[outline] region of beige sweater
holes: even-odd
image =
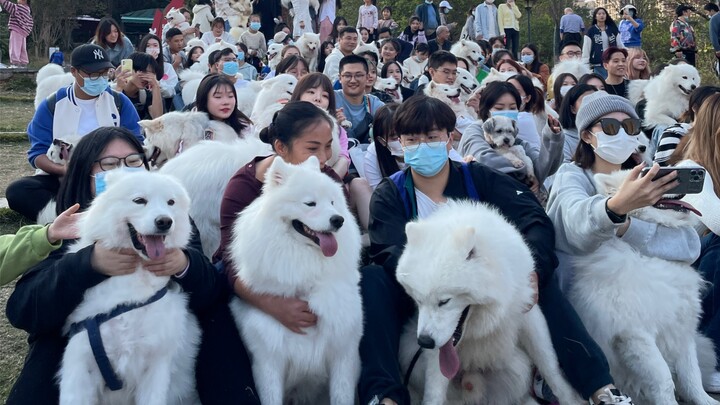
[[[255,33],[252,33],[248,30],[241,34],[240,38],[240,42],[247,46],[249,50],[253,50],[257,51],[257,56],[264,57],[267,51],[267,47],[265,38],[263,33],[259,31]]]

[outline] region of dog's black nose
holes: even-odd
[[[334,215],[330,218],[330,222],[333,228],[337,229],[336,230],[341,228],[344,223],[344,218],[338,215]]]
[[[418,338],[418,343],[422,348],[429,349],[434,349],[435,345],[435,342],[433,338],[427,335],[420,335]]]
[[[638,150],[640,153],[644,153],[646,151],[647,147],[648,146],[643,145],[639,145],[641,146],[638,146]]]
[[[155,219],[155,224],[158,230],[162,231],[166,231],[169,230],[172,225],[173,221],[171,218],[167,217],[159,217]]]
[[[691,89],[694,90],[698,87],[697,86],[693,84],[692,86],[691,84]]]
[[[504,144],[509,145],[510,145],[510,139],[508,138],[504,138],[504,141],[503,139]]]

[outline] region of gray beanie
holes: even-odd
[[[614,112],[622,112],[627,114],[632,118],[639,118],[632,105],[626,98],[615,95],[611,95],[604,91],[598,91],[584,97],[576,116],[576,127],[579,133],[591,126],[599,119],[605,115]]]

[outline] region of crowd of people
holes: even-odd
[[[630,100],[633,82],[651,79],[668,66],[695,63],[696,35],[688,19],[694,9],[679,4],[667,44],[668,60],[651,63],[642,47],[643,21],[632,4],[621,8],[620,24],[601,6],[586,20],[568,8],[560,23],[561,42],[557,64],[584,66],[584,73],[553,72],[550,61],[542,61],[536,44],[519,44],[521,9],[511,0],[499,5],[487,0],[468,11],[460,38],[452,39],[449,1],[424,0],[402,26],[394,19],[392,7],[366,0],[359,8],[355,28],[337,13],[335,0],[324,0],[315,22],[296,9],[293,25],[280,21],[270,30],[266,14],[252,14],[238,39],[231,35],[224,0],[200,0],[192,10],[180,9],[192,29],[169,27],[159,36],[150,33],[134,45],[113,18],[102,18],[92,42],[73,49],[69,65],[75,83],[56,92],[40,104],[28,126],[29,162],[39,173],[15,181],[5,191],[11,208],[34,222],[50,201],[56,201],[57,219],[49,225],[35,225],[0,239],[0,283],[22,275],[7,305],[9,322],[30,334],[30,351],[7,403],[57,403],[59,390],[54,381],[67,340],[61,326],[89,288],[114,275],[122,274],[138,260],[135,253],[107,250],[99,245],[64,255],[68,240],[74,239],[75,212],[87,209],[95,195],[95,174],[121,166],[150,168],[142,147],[141,119],[155,119],[170,111],[199,111],[230,126],[240,138],[252,135],[253,121],[236,107],[238,95],[248,83],[287,73],[299,79],[294,91],[267,128],[258,128],[261,140],[272,145],[273,155],[259,156],[232,177],[222,198],[221,246],[211,260],[195,243],[151,264],[157,274],[170,275],[190,294],[190,307],[199,317],[203,335],[197,366],[198,392],[203,403],[257,403],[250,361],[226,304],[229,296],[239,296],[298,334],[318,323],[307,303],[297,298],[254,295],[232,271],[225,252],[236,216],[261,194],[264,175],[276,157],[295,164],[316,155],[325,174],[346,187],[349,201],[367,238],[368,261],[361,271],[365,331],[359,348],[363,366],[357,391],[362,404],[409,404],[409,399],[397,361],[400,335],[415,306],[393,275],[406,240],[404,228],[409,219],[427,217],[450,198],[470,198],[462,177],[469,174],[483,201],[498,208],[523,233],[537,260],[539,304],[548,323],[561,366],[572,387],[592,404],[632,404],[615,386],[605,357],[562,292],[572,276],[572,257],[586,254],[608,239],[622,238],[646,255],[694,265],[708,281],[715,282],[720,264],[720,238],[708,227],[674,229],[631,218],[632,211],[653,205],[677,183],[674,173],[652,182],[659,168],[688,159],[704,167],[713,180],[713,199],[720,193],[720,148],[715,137],[720,107],[720,86],[695,86],[689,93],[688,110],[671,125],[642,121],[647,100]],[[518,132],[514,146],[520,146],[533,163],[532,172],[505,159],[488,138],[486,123],[497,117],[511,118]],[[26,0],[0,0],[0,6],[10,14],[11,62],[19,67],[28,64],[24,41],[32,22]],[[714,284],[704,298],[700,331],[713,340],[720,356],[720,334]],[[592,175],[632,168],[630,176],[611,198],[597,194]],[[68,164],[57,164],[46,155],[53,142],[68,134],[82,135]],[[182,72],[204,62],[207,66],[193,103],[184,105]],[[459,76],[466,72],[479,89],[461,97],[462,109],[433,92],[440,86],[462,90]],[[316,67],[304,57],[295,42],[307,31],[320,33]],[[390,176],[403,171],[413,195],[409,217]],[[326,165],[332,153],[327,113],[340,125],[340,159],[332,166]],[[720,58],[718,5],[709,2],[704,9],[711,17],[709,36]],[[451,46],[466,40],[479,46],[477,59],[456,55]],[[704,389],[720,394],[720,371],[704,376]],[[551,403],[552,395],[538,376],[532,394]],[[271,69],[268,52],[280,43],[281,61]],[[220,41],[237,46],[218,49],[203,58],[206,49]],[[394,79],[395,88],[378,89],[379,79]],[[132,60],[132,70],[122,70],[122,60]],[[651,166],[649,176],[639,177],[640,168]],[[226,277],[214,270],[222,262]],[[201,39],[188,48],[188,39]]]

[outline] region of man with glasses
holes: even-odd
[[[560,62],[576,59],[581,59],[582,55],[582,49],[579,43],[571,41],[565,41],[561,48],[559,58],[558,58]]]
[[[346,128],[349,137],[357,139],[360,143],[369,144],[369,135],[374,117],[378,109],[385,104],[372,94],[365,94],[365,89],[369,68],[365,58],[352,54],[342,58],[339,62],[340,81],[343,89],[335,91],[337,109],[343,111],[347,119],[352,124],[350,128]]]
[[[76,135],[82,136],[100,127],[106,126],[123,127],[131,131],[142,142],[141,130],[138,124],[139,117],[133,103],[124,95],[108,88],[108,73],[113,67],[104,49],[96,45],[86,44],[74,49],[71,58],[71,73],[76,81],[73,85],[59,90],[50,96],[39,105],[27,129],[29,139],[31,144],[28,154],[29,163],[37,170],[37,175],[22,178],[10,184],[6,191],[9,207],[32,221],[36,221],[38,214],[57,193],[59,186],[59,180],[65,173],[66,166],[52,162],[46,154],[55,139]]]

